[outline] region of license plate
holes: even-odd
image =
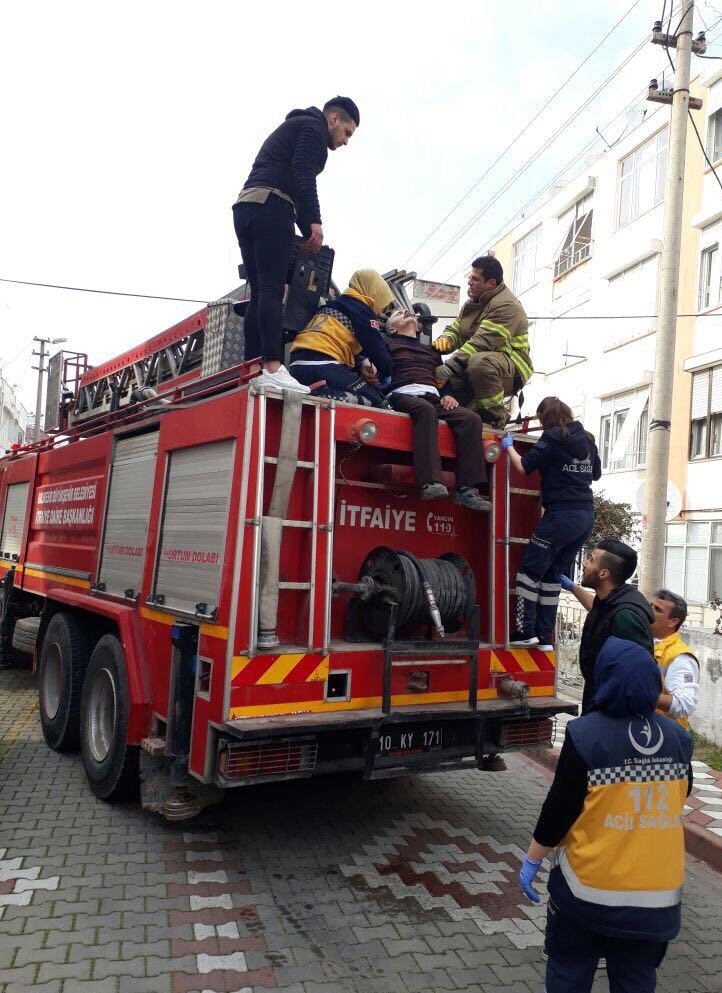
[[[417,725],[412,727],[396,727],[382,728],[378,741],[377,756],[405,756],[440,750],[444,748],[444,727],[426,727]]]

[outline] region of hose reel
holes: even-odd
[[[400,630],[409,625],[432,623],[442,638],[446,632],[453,633],[461,629],[471,616],[476,601],[476,585],[472,569],[467,561],[455,553],[447,553],[438,558],[421,559],[408,552],[380,546],[369,553],[360,569],[358,584],[361,618],[368,632],[377,640],[382,640],[388,635],[392,602],[398,605],[396,627]]]

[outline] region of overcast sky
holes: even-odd
[[[585,165],[576,155],[594,140],[597,125],[611,142],[630,124],[623,112],[661,66],[661,52],[648,44],[607,87],[601,84],[643,40],[661,11],[660,0],[639,0],[623,22],[542,116],[422,248],[417,248],[629,8],[633,0],[607,0],[606,4],[486,0],[447,0],[442,4],[258,2],[130,0],[122,4],[40,2],[5,5],[0,60],[3,154],[0,163],[0,277],[207,300],[236,286],[239,257],[230,210],[261,142],[292,108],[322,103],[336,92],[352,96],[360,107],[361,125],[348,147],[332,153],[318,183],[326,241],[336,249],[335,281],[342,286],[355,268],[414,268],[425,278],[460,281],[469,259],[483,249],[533,194],[568,164],[569,178]],[[0,284],[0,368],[30,410],[35,408],[32,335],[68,338],[67,348],[87,352],[97,364],[199,310],[195,305],[121,298]],[[450,239],[515,175],[521,177],[473,222],[467,234],[436,260]],[[555,142],[548,139],[597,90],[599,96]],[[699,0],[699,15],[711,27],[722,15],[709,0]],[[547,146],[525,172],[521,170],[540,145]]]

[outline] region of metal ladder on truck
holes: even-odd
[[[330,581],[332,550],[335,447],[334,439],[335,401],[327,398],[310,398],[299,392],[284,391],[282,397],[252,386],[248,401],[256,406],[255,424],[257,451],[255,505],[252,518],[245,520],[256,527],[253,551],[255,581],[252,588],[249,652],[277,649],[280,643],[276,631],[279,600],[288,591],[309,591],[309,617],[306,644],[298,646],[327,656],[330,642]],[[309,529],[311,538],[309,578],[295,581],[279,580],[280,552],[284,530],[292,528]],[[310,472],[314,481],[312,515],[310,519],[292,519],[287,516],[293,482],[298,471]],[[266,453],[268,404],[283,404],[280,441],[277,456]],[[304,407],[312,407],[313,431],[313,459],[299,459],[299,446]],[[276,471],[268,512],[264,515],[264,467],[272,464]],[[319,571],[324,582],[319,582]]]

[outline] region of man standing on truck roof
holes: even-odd
[[[468,282],[468,298],[459,315],[432,344],[440,354],[454,353],[438,371],[439,380],[447,381],[453,395],[470,409],[478,413],[482,421],[503,430],[509,416],[503,404],[504,397],[519,393],[533,373],[528,336],[528,320],[522,305],[503,281],[503,268],[494,256],[483,256],[474,260]]]
[[[315,178],[325,167],[328,151],[347,145],[360,122],[359,108],[349,97],[337,96],[327,102],[321,110],[315,107],[290,111],[282,124],[271,133],[260,148],[249,175],[233,208],[234,224],[251,293],[244,324],[246,358],[262,355],[263,370],[256,381],[260,386],[309,392],[308,388],[294,379],[283,365],[282,325],[284,289],[293,246],[295,222],[300,227],[308,251],[317,252],[323,244],[323,232]]]

